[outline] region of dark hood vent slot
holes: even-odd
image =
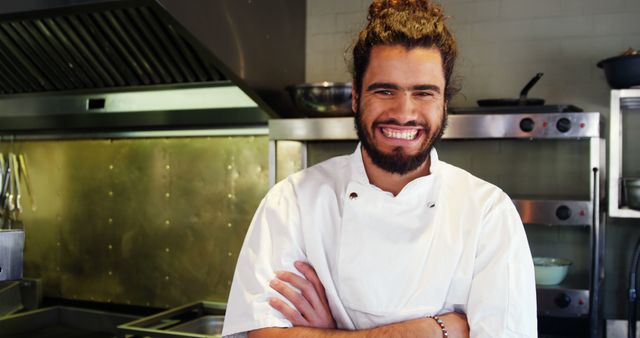
[[[129,87],[145,85],[157,85],[225,81],[225,77],[210,63],[206,61],[206,56],[190,43],[191,39],[182,35],[176,24],[168,20],[153,6],[143,6],[95,10],[88,6],[83,11],[60,15],[39,15],[35,18],[25,18],[6,20],[0,19],[0,94],[8,94]]]

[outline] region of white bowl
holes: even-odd
[[[572,263],[570,260],[560,258],[548,257],[533,257],[535,273],[536,284],[541,285],[556,285],[563,281],[567,274],[569,267]]]

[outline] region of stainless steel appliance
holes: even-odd
[[[284,87],[304,81],[305,26],[306,6],[304,1],[290,0],[216,1],[144,0],[25,0],[0,2],[0,37],[3,47],[0,53],[0,131],[30,131],[48,129],[164,128],[264,124],[269,116],[291,116],[295,111]],[[225,87],[234,87],[254,104],[233,106],[225,98]],[[195,87],[221,91],[222,99],[199,101],[190,91]],[[149,91],[162,91],[161,95],[171,95],[171,99],[149,100]],[[137,103],[130,107],[131,97],[112,94],[132,93]]]
[[[580,162],[586,165],[580,170],[586,180],[581,183],[586,193],[579,198],[569,195],[564,199],[532,198],[523,198],[519,196],[513,200],[526,227],[560,228],[579,231],[588,230],[586,248],[580,255],[589,267],[586,275],[570,275],[562,284],[549,287],[539,287],[537,291],[539,316],[555,319],[573,319],[582,320],[581,324],[591,337],[597,338],[601,320],[601,293],[604,276],[603,270],[604,228],[600,220],[600,192],[603,185],[604,141],[601,137],[602,123],[600,114],[591,112],[563,112],[537,113],[527,106],[527,111],[507,113],[503,110],[495,113],[485,109],[483,114],[458,112],[449,116],[448,126],[443,136],[443,141],[463,141],[520,140],[528,141],[526,150],[534,149],[544,141],[553,141],[555,145],[565,142],[579,142],[587,152],[573,156],[588,157]],[[301,119],[271,120],[269,124],[270,143],[269,147],[270,185],[292,172],[306,167],[314,162],[309,160],[311,146],[319,142],[352,141],[351,145],[343,148],[349,152],[353,151],[353,141],[357,140],[353,118],[325,118],[321,119]],[[510,174],[517,177],[522,174]]]
[[[160,338],[181,337],[220,337],[222,332],[222,327],[226,305],[225,303],[208,302],[204,301],[189,304],[175,308],[150,316],[138,319],[118,326],[118,332],[121,337],[156,337]]]

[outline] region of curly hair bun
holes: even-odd
[[[374,0],[369,7],[368,19],[370,20],[377,17],[388,15],[389,12],[394,12],[409,11],[414,13],[425,12],[432,16],[443,18],[444,16],[441,6],[428,0]]]

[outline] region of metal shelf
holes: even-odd
[[[623,131],[622,122],[622,109],[640,109],[640,89],[623,89],[621,90],[611,90],[610,101],[609,150],[610,154],[609,165],[608,196],[608,208],[610,217],[625,218],[640,218],[640,211],[627,208],[628,207],[622,205],[621,183],[622,175],[622,151],[623,147],[622,142]]]
[[[585,280],[588,284],[577,286],[560,285],[553,287],[538,287],[538,313],[554,316],[581,317],[591,317],[591,337],[596,337],[597,323],[601,319],[600,309],[601,279],[603,267],[602,253],[604,248],[603,236],[604,232],[599,211],[600,192],[604,185],[603,169],[604,151],[603,126],[600,113],[576,113],[545,113],[465,114],[450,114],[443,139],[454,140],[508,140],[582,140],[589,143],[589,153],[584,155],[589,157],[588,169],[592,174],[589,184],[589,200],[572,200],[514,198],[513,202],[525,224],[579,227],[590,227],[590,242],[589,249],[591,264],[589,275]],[[336,118],[274,119],[269,121],[269,186],[275,185],[279,163],[289,169],[299,170],[308,167],[307,147],[311,142],[324,141],[357,141],[357,136],[353,117]],[[557,297],[569,297],[575,301],[564,308],[554,302]],[[287,162],[278,160],[279,156],[295,157]],[[282,141],[282,147],[277,146]]]
[[[524,224],[548,225],[557,226],[593,226],[593,205],[591,201],[587,200],[543,200],[521,199],[514,199],[512,200],[518,211]]]
[[[448,116],[448,124],[442,139],[567,139],[600,138],[601,132],[600,113],[551,113],[529,114],[452,114]],[[334,118],[273,119],[269,121],[269,134],[271,140],[292,140],[301,141],[324,140],[357,140],[353,117]],[[564,131],[559,130],[559,123],[568,129]],[[530,131],[522,131],[528,129],[523,127],[524,123],[530,127]]]

